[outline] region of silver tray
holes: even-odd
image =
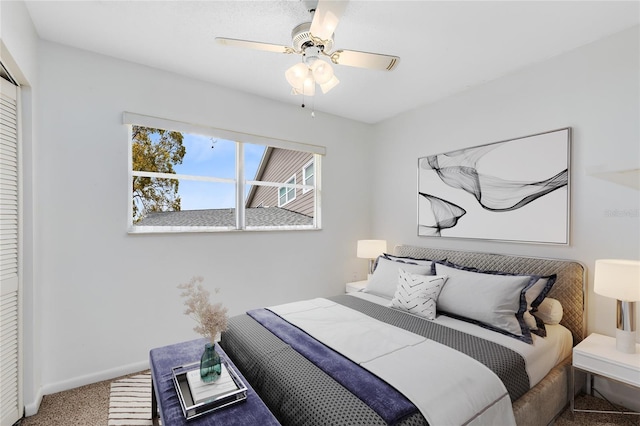
[[[236,385],[237,389],[217,396],[209,400],[194,405],[194,403],[190,387],[187,380],[187,372],[198,369],[201,363],[197,362],[172,368],[172,375],[174,384],[180,403],[182,411],[186,419],[189,420],[203,415],[246,400],[247,396],[247,388],[240,378],[235,370],[225,360],[221,360],[227,369],[231,377]]]

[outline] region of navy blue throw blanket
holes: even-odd
[[[391,425],[416,412],[417,408],[403,395],[387,383],[376,376],[315,339],[303,331],[267,309],[257,309],[246,312],[247,314],[310,361],[327,374],[363,401],[386,422]]]

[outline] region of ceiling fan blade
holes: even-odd
[[[233,47],[247,48],[249,49],[260,50],[278,53],[283,53],[290,54],[296,52],[290,47],[284,46],[265,43],[259,42],[235,39],[226,38],[220,37],[216,37],[215,40],[220,44]]]
[[[348,2],[346,1],[323,0],[319,0],[316,8],[310,29],[312,35],[323,40],[327,40],[331,38],[346,7]]]
[[[341,65],[364,68],[391,71],[396,68],[400,60],[400,58],[396,56],[372,53],[347,50],[338,50],[328,55],[333,63]]]

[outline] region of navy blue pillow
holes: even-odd
[[[401,263],[418,265],[419,264],[428,262],[434,262],[430,259],[421,259],[409,257],[405,257],[397,256],[385,253],[375,259],[373,268],[374,272],[377,267],[379,258],[384,258],[393,261]],[[435,275],[435,264],[433,263],[431,265],[431,275]]]

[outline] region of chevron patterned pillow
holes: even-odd
[[[443,286],[447,279],[447,276],[432,276],[418,275],[407,272],[403,269],[399,269],[398,285],[393,299],[391,303],[392,307],[400,309],[426,318],[433,321],[436,317],[436,301]]]

